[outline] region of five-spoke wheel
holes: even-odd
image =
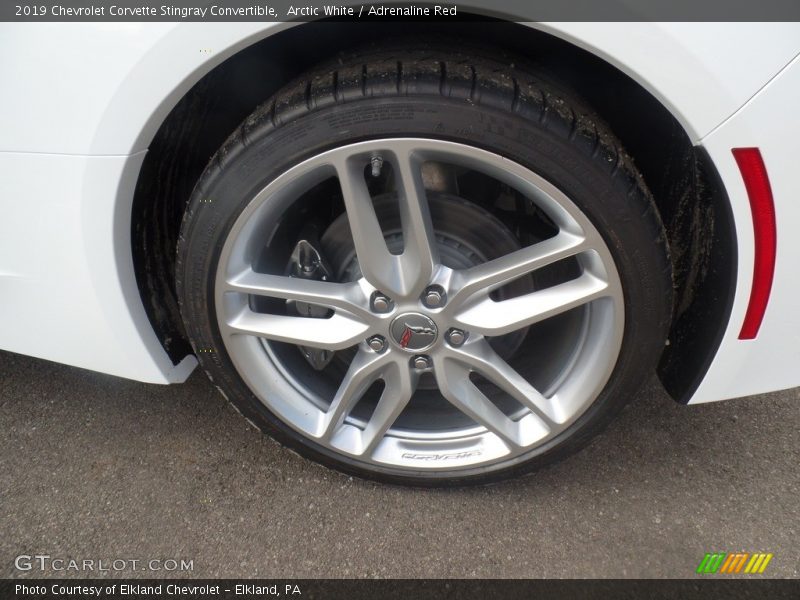
[[[430,485],[486,482],[531,470],[582,447],[635,393],[662,349],[671,313],[670,265],[662,225],[643,181],[609,131],[579,110],[580,103],[549,88],[519,67],[451,52],[433,60],[430,49],[387,58],[379,52],[319,70],[286,89],[248,118],[210,163],[195,190],[183,224],[178,251],[177,285],[187,332],[207,373],[238,409],[263,430],[306,456],[350,473],[395,482]]]
[[[256,195],[231,229],[220,258],[216,297],[220,328],[228,354],[265,404],[295,429],[319,443],[362,460],[419,469],[444,469],[513,457],[557,435],[587,408],[608,379],[617,357],[624,325],[624,306],[619,279],[609,251],[592,224],[564,194],[532,172],[497,155],[465,145],[435,140],[395,138],[356,143],[322,153],[286,171]],[[450,237],[447,222],[433,223],[424,180],[425,164],[461,173],[476,172],[501,183],[537,207],[553,226],[552,236],[467,268],[454,269],[443,263],[440,248]],[[351,281],[327,281],[280,273],[259,272],[256,267],[266,231],[273,222],[276,204],[288,206],[328,177],[338,183],[361,277]],[[541,353],[553,377],[537,388],[492,347],[491,341],[565,313],[580,321],[580,335],[542,337]],[[271,341],[334,352],[356,348],[335,391],[326,398],[304,383],[303,368],[292,370],[270,346]],[[440,394],[463,415],[452,419],[445,412],[433,427],[404,426],[400,417],[410,405],[424,373],[431,375]],[[393,189],[400,232],[382,229],[369,187],[370,166],[376,156],[396,174]],[[505,286],[562,261],[570,262],[557,283],[500,301],[492,295]],[[368,418],[360,418],[352,411],[378,381],[383,387]],[[568,342],[573,345],[561,366],[548,361],[546,344],[561,349]],[[286,310],[287,302],[322,308],[318,316],[301,316]],[[253,306],[253,296],[287,301],[271,312]],[[503,410],[487,393],[490,386],[514,399]],[[272,380],[284,378],[296,391],[290,395],[273,393]],[[391,251],[386,240],[397,233],[402,239],[402,252]],[[427,400],[420,399],[410,412],[425,413]],[[475,373],[488,384],[474,380]]]

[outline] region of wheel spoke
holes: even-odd
[[[487,296],[481,300],[456,313],[455,320],[460,327],[487,336],[500,336],[555,316],[609,294],[610,290],[606,281],[587,270],[577,278],[555,286],[510,299],[497,302]]]
[[[353,156],[334,162],[341,187],[349,224],[362,274],[375,287],[400,299],[412,298],[419,295],[428,283],[439,260],[425,189],[422,179],[421,164],[414,154],[413,148],[397,142],[388,153],[395,165],[399,208],[404,242],[404,252],[399,255],[392,255],[387,247],[364,176],[365,160],[363,156]]]
[[[387,247],[363,173],[364,163],[353,159],[340,159],[335,165],[342,192],[348,220],[361,272],[368,282],[378,289],[397,297],[403,290],[403,283],[401,277],[400,257],[391,254]]]
[[[226,291],[230,291],[303,302],[346,311],[360,317],[369,318],[371,312],[366,308],[368,299],[358,283],[337,283],[268,274],[256,273],[250,268],[226,282]]]
[[[389,353],[379,354],[361,349],[356,355],[350,365],[323,419],[321,430],[319,434],[323,441],[329,442],[346,417],[370,386],[381,377],[381,372],[390,362]]]
[[[402,412],[410,400],[416,388],[419,376],[411,370],[405,362],[394,362],[386,371],[383,377],[385,385],[384,389],[376,407],[362,434],[362,454],[370,456],[386,433]]]
[[[448,401],[479,424],[485,427],[496,435],[512,450],[521,446],[518,424],[509,418],[488,399],[474,384],[469,378],[470,369],[458,361],[451,358],[441,358],[436,361],[435,372],[440,391]]]
[[[245,307],[234,316],[228,319],[226,324],[228,332],[232,334],[245,334],[298,345],[331,350],[338,350],[354,346],[366,337],[369,327],[366,323],[349,315],[335,314],[329,318],[311,318],[259,313]]]
[[[466,301],[468,297],[478,292],[488,292],[531,272],[556,262],[575,255],[588,248],[585,238],[562,230],[558,235],[458,273],[456,283],[457,289],[452,296],[452,302]]]
[[[396,158],[398,173],[397,182],[398,198],[404,241],[404,251],[401,257],[401,266],[409,295],[414,296],[419,295],[428,284],[439,260],[438,246],[435,239],[426,192],[422,178],[422,164],[414,153],[413,147],[403,145],[397,147]]]
[[[485,377],[500,389],[508,394],[539,417],[550,431],[556,428],[556,422],[560,421],[557,407],[537,390],[502,358],[497,354],[485,338],[474,343],[470,343],[459,349],[452,350],[464,364]]]

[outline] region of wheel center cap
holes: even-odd
[[[394,341],[402,348],[409,351],[414,352],[425,350],[433,346],[438,336],[438,330],[435,323],[428,317],[419,313],[404,313],[395,318],[392,322],[390,329],[391,335]]]

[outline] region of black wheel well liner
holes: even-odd
[[[433,36],[459,42],[461,50],[471,44],[495,48],[526,59],[543,72],[576,91],[607,121],[634,160],[653,194],[666,228],[672,254],[675,288],[675,302],[672,332],[657,372],[673,398],[686,403],[699,384],[717,350],[729,318],[735,288],[736,241],[729,201],[715,168],[702,149],[696,148],[674,116],[640,84],[598,57],[563,40],[521,24],[499,21],[476,22],[386,23],[311,22],[286,29],[245,48],[210,71],[184,95],[162,123],[150,145],[137,181],[132,208],[132,250],[136,279],[148,318],[171,360],[176,364],[192,351],[183,329],[175,294],[174,277],[175,250],[183,211],[196,182],[209,160],[228,136],[255,108],[292,79],[337,52],[411,34]]]

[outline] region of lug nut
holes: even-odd
[[[415,368],[421,370],[426,369],[430,367],[430,360],[427,356],[422,355],[414,357],[413,362]]]
[[[467,333],[462,330],[453,328],[449,330],[446,337],[448,342],[455,347],[461,346],[465,341],[467,337]]]
[[[374,312],[383,313],[388,312],[391,308],[391,300],[386,296],[380,293],[375,293],[373,296],[371,304],[372,304],[372,309]]]
[[[424,291],[422,298],[423,304],[429,308],[437,308],[443,305],[445,301],[445,295],[444,290],[437,286],[433,286]]]
[[[379,335],[375,335],[367,340],[367,343],[372,350],[378,353],[382,352],[386,347],[386,342],[383,337]]]

